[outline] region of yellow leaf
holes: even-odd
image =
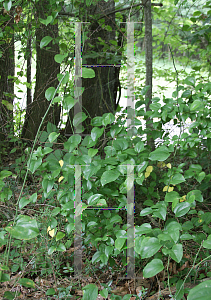
[[[171,164],[169,162],[166,166],[170,169],[171,169]]]
[[[58,182],[61,182],[63,180],[64,176],[61,176],[58,180]]]
[[[199,219],[198,222],[201,223],[202,221],[202,219]]]
[[[147,172],[151,173],[153,169],[153,166],[149,166],[146,168],[146,172]]]
[[[166,186],[163,188],[163,192],[166,192],[168,188],[168,186]]]
[[[186,201],[186,195],[185,195],[180,198],[180,202],[182,202]]]
[[[59,163],[61,167],[62,167],[64,163],[63,160],[60,160]]]
[[[54,237],[55,233],[54,228],[52,231],[50,227],[50,225],[47,230],[47,233],[52,237]]]
[[[145,178],[149,177],[150,176],[150,172],[145,172]]]
[[[174,187],[167,186],[166,185],[163,189],[164,192],[168,190],[168,192],[170,192],[174,190]]]

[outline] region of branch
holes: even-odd
[[[131,9],[131,6],[127,6],[127,7],[115,10],[110,12],[106,14],[104,14],[104,16],[97,19],[97,21],[105,16],[107,16],[111,14],[126,10]],[[132,8],[139,6],[145,6],[145,3],[138,3],[140,4],[136,4],[132,5]],[[158,6],[162,7],[164,5],[161,3],[151,3],[152,6]]]
[[[97,19],[95,20],[98,21],[100,19],[115,13],[123,11],[130,9],[131,9],[131,6],[127,6],[127,7],[115,10],[112,11],[106,14],[105,14]],[[76,17],[77,15],[73,13],[60,12],[59,15],[59,16],[63,16]],[[140,6],[145,6],[145,3],[138,3],[140,4],[136,4],[132,5],[132,9],[133,8]],[[161,3],[151,3],[151,6],[158,6],[163,7],[163,4]]]

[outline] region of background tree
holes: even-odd
[[[86,5],[86,3],[80,3],[81,21],[91,23],[87,25],[86,33],[88,38],[83,41],[82,61],[83,65],[87,65],[95,71],[95,78],[82,78],[82,86],[84,89],[82,96],[82,110],[90,117],[83,122],[85,129],[84,133],[90,133],[91,129],[90,125],[91,119],[97,116],[101,116],[105,113],[110,112],[114,114],[116,110],[117,92],[119,85],[119,68],[114,66],[107,66],[114,64],[121,63],[121,57],[114,59],[117,52],[116,28],[115,13],[109,14],[110,12],[115,11],[115,4],[114,0],[107,1],[101,0],[96,3],[96,5]],[[69,117],[66,125],[65,132],[72,135],[72,128],[70,124],[73,120],[74,114],[74,109],[71,109],[69,113]],[[91,67],[95,65],[102,65],[98,67]]]
[[[54,14],[54,19],[53,17],[51,23],[47,26],[40,22],[40,18],[45,20],[50,13],[57,7],[50,6],[50,1],[46,0],[37,2],[35,5],[36,11],[35,15],[37,24],[36,31],[36,82],[34,96],[33,101],[27,108],[28,111],[26,117],[22,132],[22,136],[28,139],[32,139],[36,136],[37,130],[49,104],[49,103],[45,97],[45,92],[49,86],[57,87],[58,83],[57,75],[60,71],[60,66],[54,59],[54,55],[59,54],[58,35],[58,20],[55,18],[57,14]],[[44,122],[43,126],[44,128],[49,121],[53,124],[58,125],[60,118],[60,106],[56,104],[51,107],[51,108]],[[53,39],[48,45],[48,47],[40,47],[40,43],[44,37],[48,36]]]
[[[1,24],[2,33],[0,41],[1,46],[0,51],[0,141],[4,141],[9,133],[13,134],[13,112],[14,90],[14,74],[15,70],[14,55],[14,20],[13,15],[14,11],[8,12],[4,7],[1,11]]]

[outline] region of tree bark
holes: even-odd
[[[97,116],[101,116],[105,113],[111,112],[111,113],[115,114],[116,108],[115,103],[116,105],[117,92],[119,84],[119,67],[111,66],[107,66],[113,64],[120,64],[121,59],[115,61],[114,59],[116,50],[116,46],[112,45],[111,40],[115,40],[115,32],[116,28],[115,19],[115,13],[104,17],[105,21],[103,23],[110,26],[109,30],[103,27],[100,21],[93,20],[93,17],[97,17],[100,13],[102,15],[114,10],[115,6],[114,0],[107,1],[101,0],[96,5],[86,6],[83,3],[87,18],[84,16],[82,20],[90,23],[88,26],[88,38],[84,43],[82,55],[83,55],[83,66],[86,65],[89,67],[96,65],[101,65],[100,67],[91,67],[95,72],[95,78],[82,78],[82,87],[84,87],[84,91],[82,95],[82,111],[89,117],[82,123],[85,128],[83,134],[88,134],[91,132],[92,126],[90,125],[91,119]],[[69,111],[69,115],[65,130],[65,134],[73,134],[70,122],[72,122],[74,115],[74,108]],[[100,44],[99,38],[105,42],[105,46],[107,50],[103,49],[104,45]],[[108,53],[110,53],[110,58],[108,54]]]
[[[59,82],[58,83],[57,75],[60,71],[60,65],[54,61],[54,56],[59,53],[59,46],[55,39],[58,38],[58,23],[53,25],[49,24],[48,27],[38,22],[38,27],[36,29],[36,82],[33,102],[27,106],[27,113],[25,121],[22,132],[22,136],[27,139],[34,139],[36,135],[38,128],[47,109],[49,105],[49,101],[45,97],[45,91],[50,87],[57,87]],[[60,120],[60,113],[61,107],[56,104],[54,104],[51,108],[43,123],[42,129],[44,129],[49,121],[57,126]],[[49,15],[49,11],[50,5],[48,0],[43,0],[36,3],[36,11],[37,21],[39,22],[39,18],[46,19],[46,16]],[[40,42],[44,36],[49,36],[54,39],[45,47],[41,49],[40,46]]]
[[[13,28],[14,18],[10,16],[10,14],[3,11],[1,18],[6,21],[2,24],[2,29],[4,29],[3,34],[3,38],[1,38],[1,49],[0,68],[0,141],[5,141],[9,133],[13,134],[13,107],[12,107],[14,99],[14,78],[8,78],[8,76],[14,76],[15,72],[15,65],[14,61],[15,57],[14,48],[14,37]]]

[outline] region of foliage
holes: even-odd
[[[168,99],[163,107],[157,104],[159,99],[153,99],[152,117],[160,117],[162,124],[167,121],[165,116],[178,117],[184,120],[189,116],[198,124],[202,124],[201,128],[193,123],[189,128],[190,133],[183,133],[180,137],[173,137],[173,144],[169,144],[168,136],[164,138],[163,145],[157,147],[153,153],[146,147],[145,142],[141,137],[130,138],[120,120],[116,122],[114,116],[109,113],[93,119],[93,128],[91,134],[82,141],[80,135],[75,135],[69,138],[62,149],[53,149],[53,143],[58,137],[54,127],[49,124],[48,131],[42,133],[47,143],[42,147],[38,147],[32,154],[28,164],[28,170],[32,173],[42,177],[41,186],[42,202],[46,201],[53,206],[47,216],[46,230],[50,227],[52,237],[47,243],[48,255],[53,255],[57,252],[65,252],[73,236],[74,224],[74,214],[78,215],[82,213],[83,244],[87,247],[91,245],[97,249],[92,259],[93,264],[99,262],[101,268],[114,258],[126,254],[127,224],[124,224],[123,219],[118,213],[120,208],[125,208],[127,204],[127,192],[135,183],[137,191],[142,193],[141,199],[135,199],[142,202],[146,207],[140,212],[140,216],[150,215],[161,222],[160,228],[152,228],[149,222],[135,226],[135,247],[136,257],[142,259],[151,258],[151,262],[143,263],[143,273],[146,278],[154,276],[164,269],[163,263],[168,257],[180,264],[183,258],[185,241],[192,240],[201,245],[206,249],[210,249],[210,228],[211,214],[201,211],[199,205],[203,200],[203,194],[208,189],[211,176],[206,166],[201,165],[201,159],[210,157],[210,125],[209,116],[210,108],[208,100],[210,93],[209,84],[195,84],[195,79],[191,77],[185,79],[184,86],[180,86],[180,98],[176,92],[177,99]],[[8,224],[1,233],[1,245],[6,243],[10,233],[10,238],[25,240],[38,238],[40,231],[36,218],[32,218],[26,215],[18,215],[14,224]],[[75,168],[78,164],[82,166],[79,175],[82,180],[82,204],[74,208],[75,188]],[[1,180],[1,200],[4,201],[12,196],[10,189],[6,188],[4,180],[12,173],[5,170],[0,172]],[[104,149],[105,157],[103,161],[95,146],[102,137],[103,133],[108,126],[107,136],[108,142]],[[17,204],[21,210],[28,205],[37,201],[37,193],[33,193],[30,198],[20,198]],[[90,299],[89,294],[98,295],[95,286],[91,287],[84,293],[84,299]],[[134,182],[127,177],[127,164],[134,168]],[[117,209],[111,211],[102,209],[110,206],[112,202]],[[186,162],[180,163],[179,160],[183,158],[185,154]],[[142,110],[138,106],[136,110],[138,116]],[[139,128],[138,133],[145,133],[144,128]],[[196,232],[199,228],[203,230],[203,234]],[[97,210],[87,209],[95,207],[99,208]],[[201,150],[201,144],[207,147]],[[3,279],[7,273],[2,273]],[[173,105],[180,102],[180,106]],[[197,127],[197,134],[193,132]]]
[[[3,167],[0,173],[0,201],[5,204],[12,200],[11,205],[15,206],[14,220],[2,226],[0,233],[0,246],[8,245],[8,255],[0,267],[0,282],[9,281],[9,272],[24,271],[26,264],[21,256],[21,248],[29,243],[34,246],[38,254],[36,260],[33,255],[34,247],[29,254],[33,267],[30,275],[37,274],[37,265],[40,266],[42,276],[48,274],[61,275],[60,261],[74,241],[75,217],[82,215],[81,221],[83,244],[86,248],[95,251],[92,257],[92,265],[98,264],[100,269],[114,264],[116,258],[124,257],[122,265],[126,266],[127,234],[128,227],[124,216],[127,206],[127,193],[135,187],[135,204],[143,206],[136,217],[135,236],[135,255],[143,270],[144,277],[149,278],[159,274],[163,270],[168,271],[170,259],[182,267],[188,242],[198,248],[192,268],[188,275],[195,276],[193,268],[198,267],[210,258],[211,240],[211,213],[202,211],[202,203],[206,204],[210,199],[210,175],[211,135],[210,104],[211,84],[192,74],[182,79],[177,78],[177,87],[170,99],[163,96],[163,106],[160,98],[154,97],[150,106],[151,111],[145,112],[144,105],[144,98],[147,88],[138,87],[135,93],[136,101],[135,116],[136,134],[131,139],[124,126],[124,118],[127,112],[123,110],[117,119],[110,113],[92,119],[92,134],[82,139],[80,135],[75,134],[57,148],[59,132],[55,125],[49,123],[45,131],[36,135],[42,145],[36,146],[37,139],[31,148],[21,144],[23,152],[11,167],[12,172]],[[66,34],[72,34],[73,30],[65,23],[66,27],[60,41],[61,53],[55,56],[55,60],[65,68],[58,76],[60,83],[57,89],[51,87],[46,90],[45,96],[51,106],[54,102],[61,103],[67,111],[74,106],[72,83],[69,79],[70,71],[65,70],[68,64],[73,65],[72,57],[68,52],[69,46],[64,42]],[[208,299],[210,291],[210,280],[199,284],[189,292],[188,299]],[[17,201],[14,195],[14,182],[12,188],[10,180],[19,170],[23,185]],[[90,284],[83,287],[83,299],[96,299],[98,294],[97,285]],[[172,137],[164,132],[163,126],[172,120],[181,129],[179,134]],[[40,184],[35,193],[24,192],[24,188],[29,175]],[[71,296],[68,289],[47,289],[46,296],[57,294],[58,299]],[[148,132],[139,119],[157,118],[158,122],[153,122],[153,132]],[[157,147],[153,152],[146,146],[145,135],[150,134],[157,142]],[[48,204],[48,209],[28,215],[26,210],[34,208],[36,204]],[[75,181],[80,182],[82,203],[74,206],[77,191]],[[35,287],[34,279],[23,278],[18,282],[25,287]],[[178,299],[182,298],[185,290],[184,284],[188,277],[183,277],[183,284],[177,286]],[[67,274],[72,273],[73,255],[67,265],[63,265],[62,271]],[[88,117],[84,112],[82,116],[76,115],[73,122],[75,126]],[[182,132],[182,127],[189,117],[192,122],[187,132]],[[40,47],[46,47],[52,38],[44,37],[40,43]],[[40,20],[46,26],[55,20],[52,16],[47,16],[46,20]],[[108,295],[109,287],[105,287],[99,292],[105,299]],[[4,8],[9,11],[13,1],[4,1]],[[83,70],[82,77],[91,78],[95,75]],[[146,221],[149,216],[157,222],[157,227]],[[203,248],[204,259],[198,263],[198,257]],[[134,181],[128,174],[134,171]],[[204,35],[208,35],[207,29],[202,28]],[[123,300],[129,299],[131,295],[124,295]],[[11,154],[16,152],[17,147],[12,149]],[[22,170],[18,169],[27,160]],[[191,27],[187,24],[183,31]],[[9,256],[13,264],[8,264]],[[11,243],[14,248],[10,253]],[[11,293],[5,296],[14,297]],[[18,140],[10,140],[18,144]],[[55,265],[51,267],[53,258]],[[113,210],[105,209],[112,206]],[[60,95],[55,97],[58,90]],[[113,299],[120,297],[113,295]],[[16,117],[20,122],[22,118]],[[104,147],[99,147],[105,142]]]

